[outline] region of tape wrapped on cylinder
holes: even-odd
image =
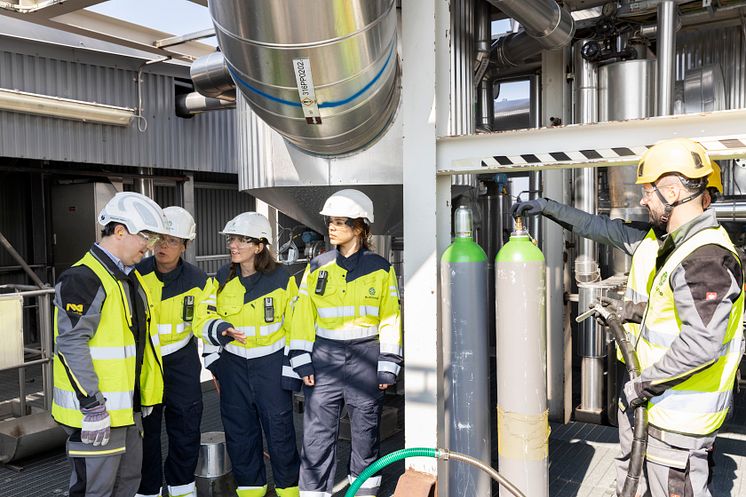
[[[512,459],[539,461],[548,458],[548,441],[551,430],[548,421],[548,410],[538,414],[528,414],[507,412],[498,405],[497,410],[498,434],[498,453],[502,456]]]

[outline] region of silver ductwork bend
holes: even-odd
[[[200,94],[212,98],[220,98],[224,100],[235,100],[235,86],[222,52],[216,52],[196,59],[192,64],[190,68],[190,76],[194,85],[195,90]]]
[[[342,155],[364,148],[380,135],[392,120],[398,105],[400,84],[397,45],[395,0],[352,0],[344,2],[325,0],[223,0],[208,3],[220,46],[225,57],[227,69],[254,112],[270,126],[299,148],[310,153],[324,155]]]
[[[574,21],[570,12],[559,6],[555,0],[487,0],[493,5],[512,18],[518,21],[524,28],[520,31],[502,36],[496,41],[495,54],[495,62],[498,67],[514,67],[520,65],[529,58],[537,54],[542,50],[554,50],[568,45],[572,40],[575,33]]]

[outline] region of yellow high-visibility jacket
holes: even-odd
[[[301,377],[313,374],[312,350],[317,336],[328,340],[343,341],[377,339],[380,344],[380,353],[377,367],[379,383],[394,384],[402,363],[402,340],[399,297],[396,275],[390,263],[375,253],[368,251],[360,251],[347,258],[343,257],[334,249],[317,257],[307,266],[300,285],[298,301],[295,308],[290,337],[290,362],[295,372]]]
[[[140,405],[147,406],[161,403],[163,392],[162,362],[154,309],[142,279],[134,268],[133,273],[139,284],[137,295],[133,296],[123,287],[130,286],[112,272],[113,263],[102,250],[95,247],[70,269],[67,277],[61,277],[56,289],[55,314],[54,396],[51,414],[60,424],[81,428],[83,415],[80,408],[105,403],[113,427],[132,425],[137,365],[137,346],[134,333],[138,331],[131,311],[133,304],[131,297],[143,300],[147,330],[144,337],[139,383]]]

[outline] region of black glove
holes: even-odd
[[[543,198],[539,198],[523,202],[517,202],[512,205],[511,212],[512,217],[515,218],[522,216],[534,216],[542,213],[547,204],[547,200]]]

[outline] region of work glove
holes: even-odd
[[[110,438],[111,420],[109,415],[104,405],[98,405],[93,408],[82,408],[83,417],[81,431],[81,442],[88,444],[92,444],[95,446],[104,446],[108,444]]]
[[[142,417],[145,418],[150,415],[153,411],[153,406],[142,406],[141,413],[142,413]]]
[[[599,304],[610,313],[615,315],[621,322],[624,309],[624,305],[621,300],[610,298],[611,297],[602,296],[595,300],[589,305],[589,309],[593,308],[598,304]],[[594,317],[597,323],[602,326],[608,326],[606,316],[595,312]]]
[[[648,399],[643,395],[640,377],[630,380],[626,383],[623,390],[628,406],[634,409],[647,403]]]
[[[517,218],[521,216],[533,216],[541,214],[547,205],[547,199],[541,198],[525,201],[518,201],[511,206],[511,214],[513,218]]]

